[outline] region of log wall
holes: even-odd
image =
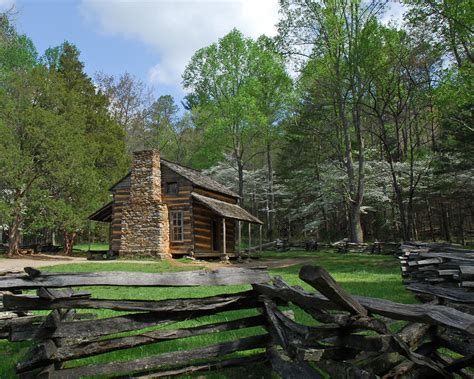
[[[195,257],[217,257],[221,254],[223,238],[222,227],[222,219],[213,213],[206,207],[196,202],[193,203],[193,208],[195,248],[194,253]],[[226,223],[226,251],[227,255],[231,256],[235,255],[235,221],[227,218]],[[218,250],[213,250],[212,245],[212,224],[214,220],[218,230]]]
[[[222,233],[221,218],[202,205],[192,201],[191,194],[193,192],[223,201],[236,204],[236,198],[194,186],[191,182],[162,164],[161,169],[162,174],[161,187],[163,203],[168,206],[168,211],[182,210],[184,218],[184,241],[170,241],[170,252],[173,256],[194,255],[198,258],[221,257],[221,250],[212,250],[212,220],[217,221],[218,227],[219,247],[222,248]],[[111,249],[116,252],[120,251],[121,219],[123,210],[130,198],[130,178],[126,177],[123,181],[114,187],[113,196],[112,220],[110,240]],[[226,252],[229,257],[235,256],[235,221],[228,219],[226,223]],[[178,183],[178,194],[167,194],[167,183]]]
[[[191,197],[191,193],[193,189],[192,183],[163,165],[162,168],[162,187],[163,201],[168,207],[169,212],[179,210],[183,211],[184,217],[184,226],[183,241],[172,241],[170,235],[170,252],[174,255],[190,255],[193,250],[194,242],[192,213],[193,213]],[[178,187],[178,194],[166,194],[167,183],[177,183]]]

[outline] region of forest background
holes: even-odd
[[[127,72],[115,77],[101,72],[90,78],[85,72],[78,47],[71,40],[39,54],[28,36],[17,33],[10,10],[0,15],[0,219],[3,242],[9,241],[8,255],[16,254],[22,243],[48,241],[57,234],[68,254],[76,241],[88,239],[105,240],[106,228],[88,223],[87,216],[109,200],[108,188],[128,171],[132,151],[151,148],[158,149],[165,158],[203,171],[239,193],[242,205],[265,222],[266,239],[285,238],[327,241],[347,238],[354,242],[374,240],[440,240],[465,244],[474,239],[474,193],[473,52],[474,4],[466,0],[404,0],[406,10],[402,25],[380,22],[389,1],[335,0],[322,1],[281,0],[277,37],[248,38],[235,28],[214,43],[195,52],[182,75],[182,84],[187,94],[180,107],[170,95],[155,98],[151,88]]]

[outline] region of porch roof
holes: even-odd
[[[264,223],[254,216],[238,205],[229,203],[219,200],[212,198],[207,197],[193,192],[192,197],[215,213],[222,217],[232,219],[258,224],[262,224]]]
[[[112,201],[111,201],[95,212],[88,216],[89,221],[90,220],[102,222],[111,222],[112,218]]]

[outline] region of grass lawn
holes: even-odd
[[[416,301],[413,295],[405,290],[401,282],[398,261],[391,256],[376,256],[361,254],[341,254],[320,252],[312,253],[297,251],[282,253],[265,252],[260,254],[260,262],[264,265],[266,259],[303,257],[310,258],[312,264],[325,267],[347,291],[353,294],[383,298],[404,303],[412,303]],[[149,345],[123,351],[108,353],[101,356],[88,358],[68,363],[69,366],[104,362],[115,360],[130,360],[172,350],[183,350],[212,344],[264,332],[262,327],[245,329],[172,341],[163,342],[153,345]],[[95,298],[152,299],[211,296],[216,294],[236,292],[248,289],[251,286],[242,285],[238,286],[186,288],[147,288],[101,287],[88,288]],[[195,265],[174,265],[168,262],[158,262],[154,264],[135,264],[120,261],[106,264],[95,263],[60,265],[46,268],[51,271],[75,272],[88,271],[125,271],[148,272],[177,271],[200,268]],[[24,358],[28,353],[30,343],[10,343],[6,341],[0,341],[0,377],[14,377],[14,363]],[[196,326],[203,323],[230,320],[244,316],[257,314],[255,310],[243,310],[229,312],[159,327],[158,328],[173,328]],[[272,377],[267,367],[240,368],[210,375],[211,377]],[[271,275],[278,275],[291,284],[297,284],[308,290],[312,289],[297,278],[301,264],[270,270]],[[296,320],[302,323],[310,324],[315,322],[306,314],[297,308],[292,308],[295,312]],[[119,314],[118,312],[102,310],[97,312],[99,317],[108,317]]]
[[[91,250],[96,251],[108,251],[109,247],[109,243],[91,243],[90,246],[87,242],[82,244],[75,244],[74,246],[74,250],[87,251]]]

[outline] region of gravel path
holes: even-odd
[[[41,255],[35,256],[35,258],[10,258],[12,259],[2,258],[0,260],[0,271],[7,270],[21,270],[25,267],[32,267],[36,268],[41,267],[61,264],[80,263],[87,262],[86,258],[80,257],[55,256]]]

